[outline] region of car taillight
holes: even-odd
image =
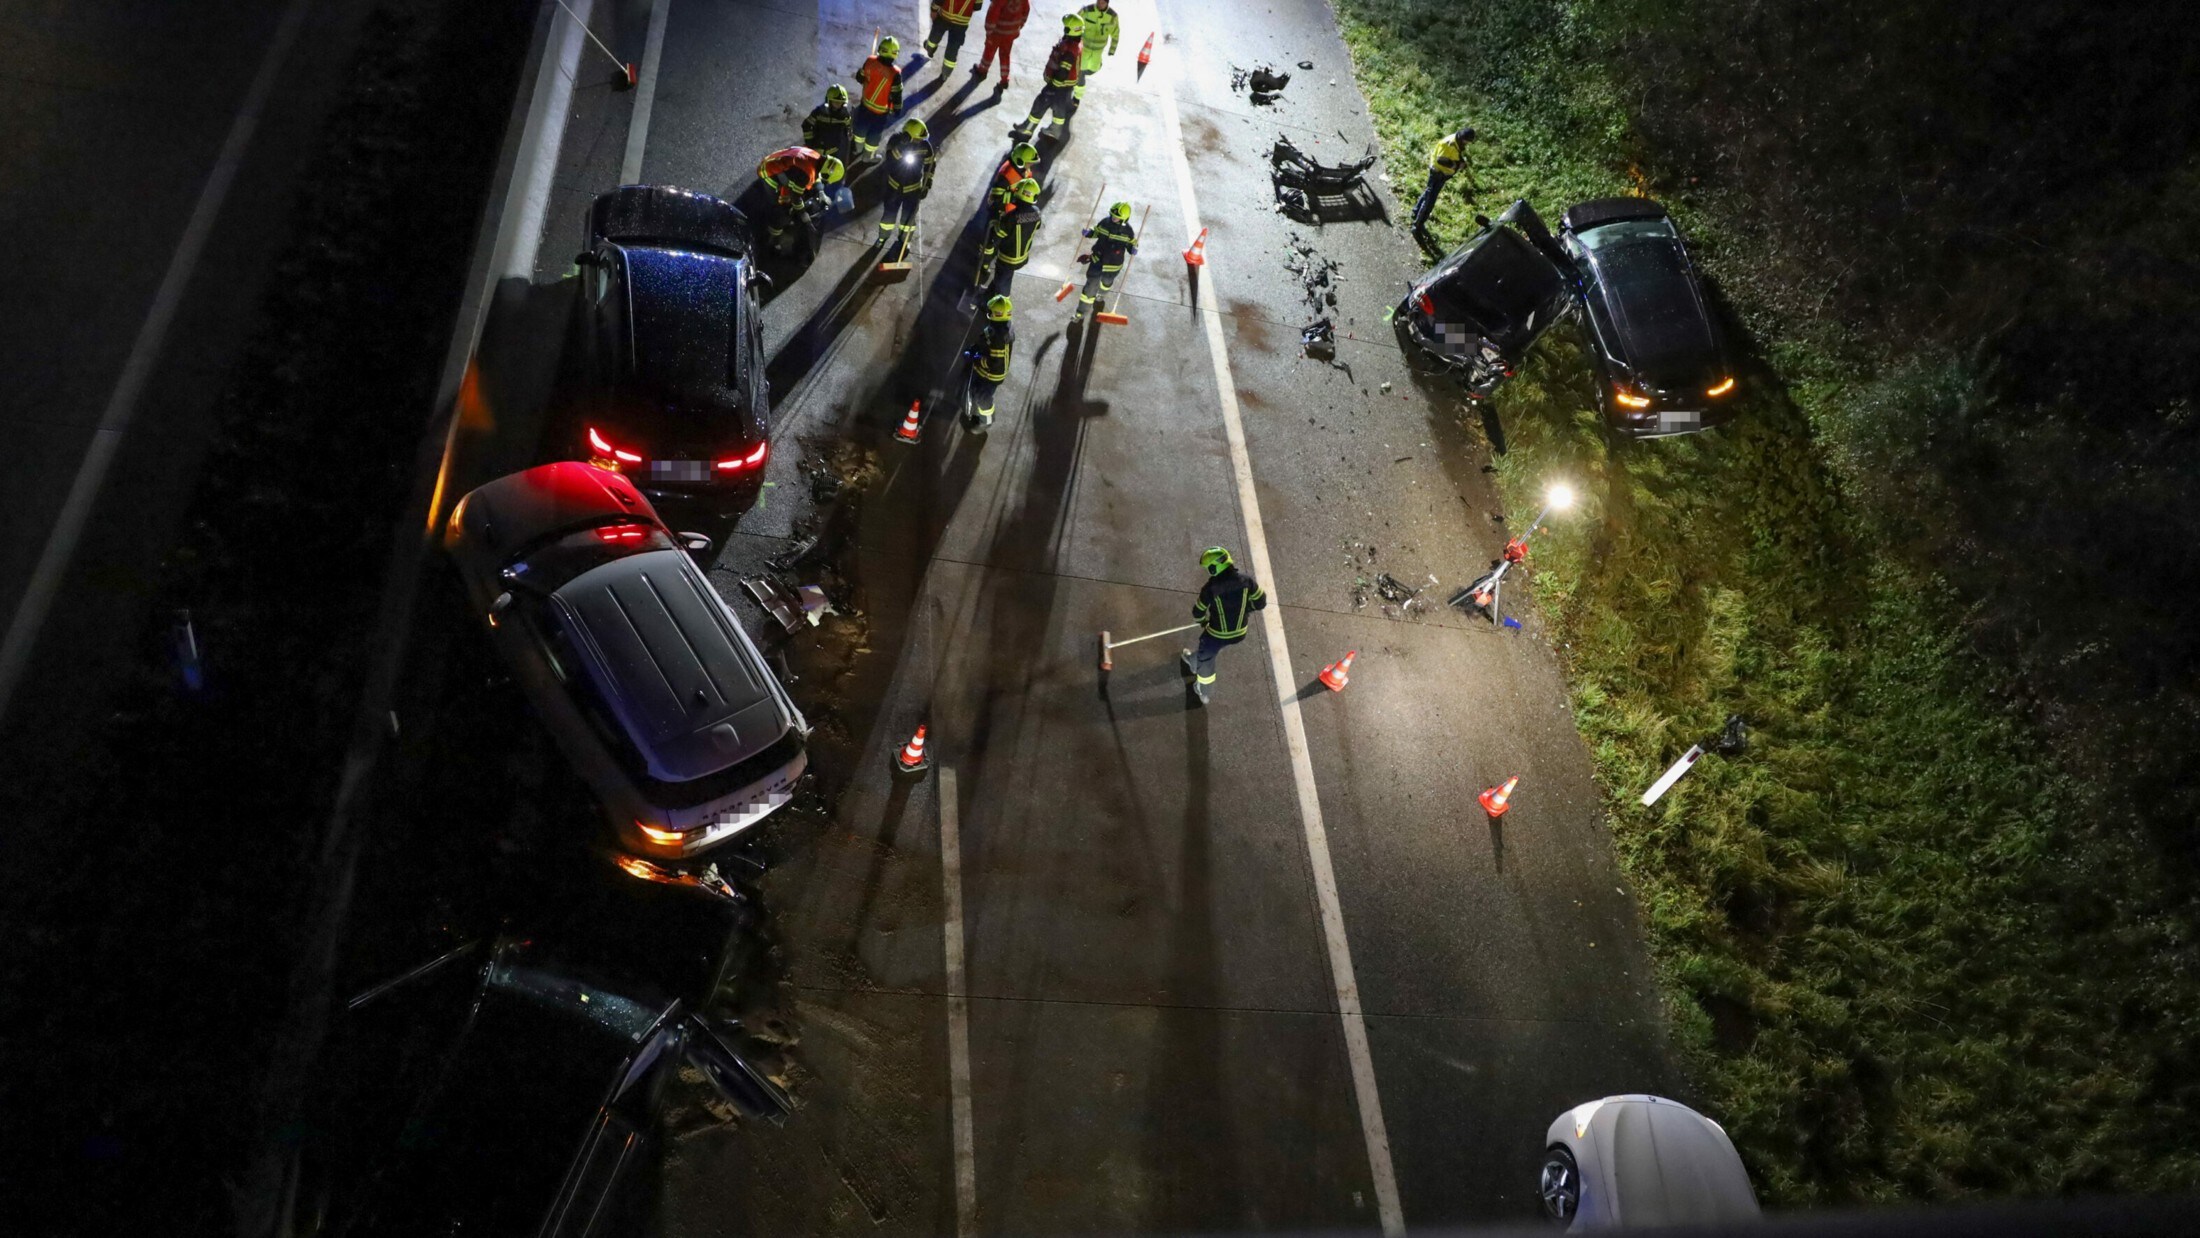
[[[600,540],[608,544],[631,544],[640,542],[647,537],[650,531],[649,526],[642,524],[618,524],[599,527],[593,531]]]
[[[617,463],[639,463],[645,458],[641,455],[614,445],[592,426],[586,431],[591,448],[596,454],[594,462],[604,467],[616,468]]]
[[[1632,394],[1622,389],[1615,388],[1615,398],[1618,403],[1625,407],[1636,409],[1647,409],[1652,402],[1648,397]]]
[[[651,841],[661,845],[676,846],[686,842],[686,833],[682,831],[662,829],[637,820],[634,824],[639,832]]]
[[[1722,381],[1706,390],[1706,396],[1715,398],[1723,396],[1731,391],[1736,385],[1735,378],[1727,377]]]
[[[717,460],[714,465],[719,472],[735,472],[758,468],[769,458],[769,441],[760,443],[746,455]]]
[[[1432,300],[1426,291],[1416,291],[1414,298],[1417,308],[1428,317],[1434,318],[1434,309]]]

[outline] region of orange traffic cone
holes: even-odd
[[[1137,65],[1142,69],[1150,64],[1155,38],[1155,33],[1150,33],[1137,57]]]
[[[1500,786],[1485,789],[1477,798],[1490,818],[1495,819],[1503,816],[1509,807],[1509,798],[1521,778],[1516,775],[1509,778]]]
[[[898,771],[904,773],[917,773],[929,769],[929,761],[925,754],[926,725],[920,724],[912,738],[898,755],[896,763]]]
[[[1319,675],[1320,682],[1332,691],[1340,691],[1347,687],[1349,670],[1356,656],[1356,650],[1348,652],[1343,660],[1329,665]]]
[[[922,400],[913,400],[908,412],[895,435],[898,440],[907,443],[915,443],[919,441],[920,434],[919,411]]]
[[[1204,226],[1198,236],[1193,243],[1183,254],[1184,260],[1189,267],[1203,267],[1205,263],[1204,252],[1204,242],[1209,230]]]

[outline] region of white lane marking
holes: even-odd
[[[1382,1228],[1386,1236],[1403,1234],[1402,1210],[1362,1010],[1282,620],[1282,607],[1273,605],[1261,612],[1295,782],[1307,849]],[[1211,308],[1201,312],[1219,396],[1250,558],[1257,578],[1275,584],[1220,314]],[[1180,124],[1171,61],[1162,63],[1155,84],[1189,240],[1200,228],[1195,191]]]
[[[163,348],[165,340],[254,135],[282,65],[297,40],[313,0],[295,0],[282,15],[235,117],[108,399],[94,433],[0,645],[0,716],[4,716],[90,516],[90,512]]]
[[[945,914],[943,934],[949,1030],[951,1105],[954,1146],[957,1217],[957,1234],[965,1238],[975,1233],[976,1216],[973,1117],[969,1055],[968,999],[965,984],[962,887],[957,780],[954,769],[941,767],[938,790]]]
[[[538,79],[537,93],[522,141],[533,158],[519,173],[520,192],[514,195],[503,233],[503,256],[496,266],[499,277],[532,280],[567,121],[579,62],[586,40],[585,23],[591,15],[593,0],[575,0],[570,11],[559,5],[552,22],[562,23],[563,37],[555,62],[558,71]]]
[[[652,0],[643,59],[640,66],[640,77],[630,117],[629,131],[620,173],[620,185],[641,183],[644,150],[653,109],[654,97],[671,0]]]

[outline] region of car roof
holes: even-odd
[[[1520,231],[1500,225],[1492,225],[1445,259],[1431,274],[1427,289],[1441,316],[1457,315],[1491,338],[1505,352],[1517,355],[1562,313],[1569,287],[1560,269]]]
[[[1609,224],[1580,233],[1590,308],[1610,330],[1623,358],[1650,380],[1689,386],[1708,376],[1705,370],[1721,363],[1719,341],[1697,279],[1678,232],[1665,220],[1650,222],[1637,220]]]
[[[626,293],[628,297],[632,380],[677,404],[730,407],[738,405],[740,384],[738,334],[747,261],[710,253],[647,247],[626,247]]]
[[[1609,1183],[1612,1220],[1630,1227],[1754,1219],[1761,1213],[1738,1153],[1720,1128],[1685,1105],[1647,1094],[1611,1097],[1596,1104],[1583,1137],[1597,1166],[1583,1165],[1584,1176],[1594,1172]]]
[[[552,598],[563,633],[582,653],[588,673],[656,780],[668,782],[690,781],[731,766],[782,738],[789,724],[758,652],[734,623],[707,580],[683,552],[668,550],[629,555],[589,570],[559,588]]]
[[[668,186],[630,185],[603,192],[592,202],[589,216],[590,242],[608,239],[630,244],[644,244],[706,250],[742,257],[752,252],[752,232],[744,214],[731,204],[710,195]]]
[[[465,527],[469,538],[478,537],[490,551],[507,560],[548,539],[618,518],[639,519],[661,524],[648,501],[625,476],[583,462],[565,461],[538,466],[493,480],[475,489],[463,499]]]

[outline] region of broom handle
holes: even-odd
[[[1111,299],[1107,312],[1114,313],[1127,284],[1128,265],[1136,259],[1134,254],[1126,257],[1123,270],[1119,275],[1115,293]],[[1142,212],[1138,229],[1134,234],[1134,248],[1142,239],[1143,232],[1152,207],[1149,202]]]
[[[1197,622],[1119,641],[1107,641],[1107,648],[1112,649],[1121,647],[1131,644],[1193,629],[1201,625]]]

